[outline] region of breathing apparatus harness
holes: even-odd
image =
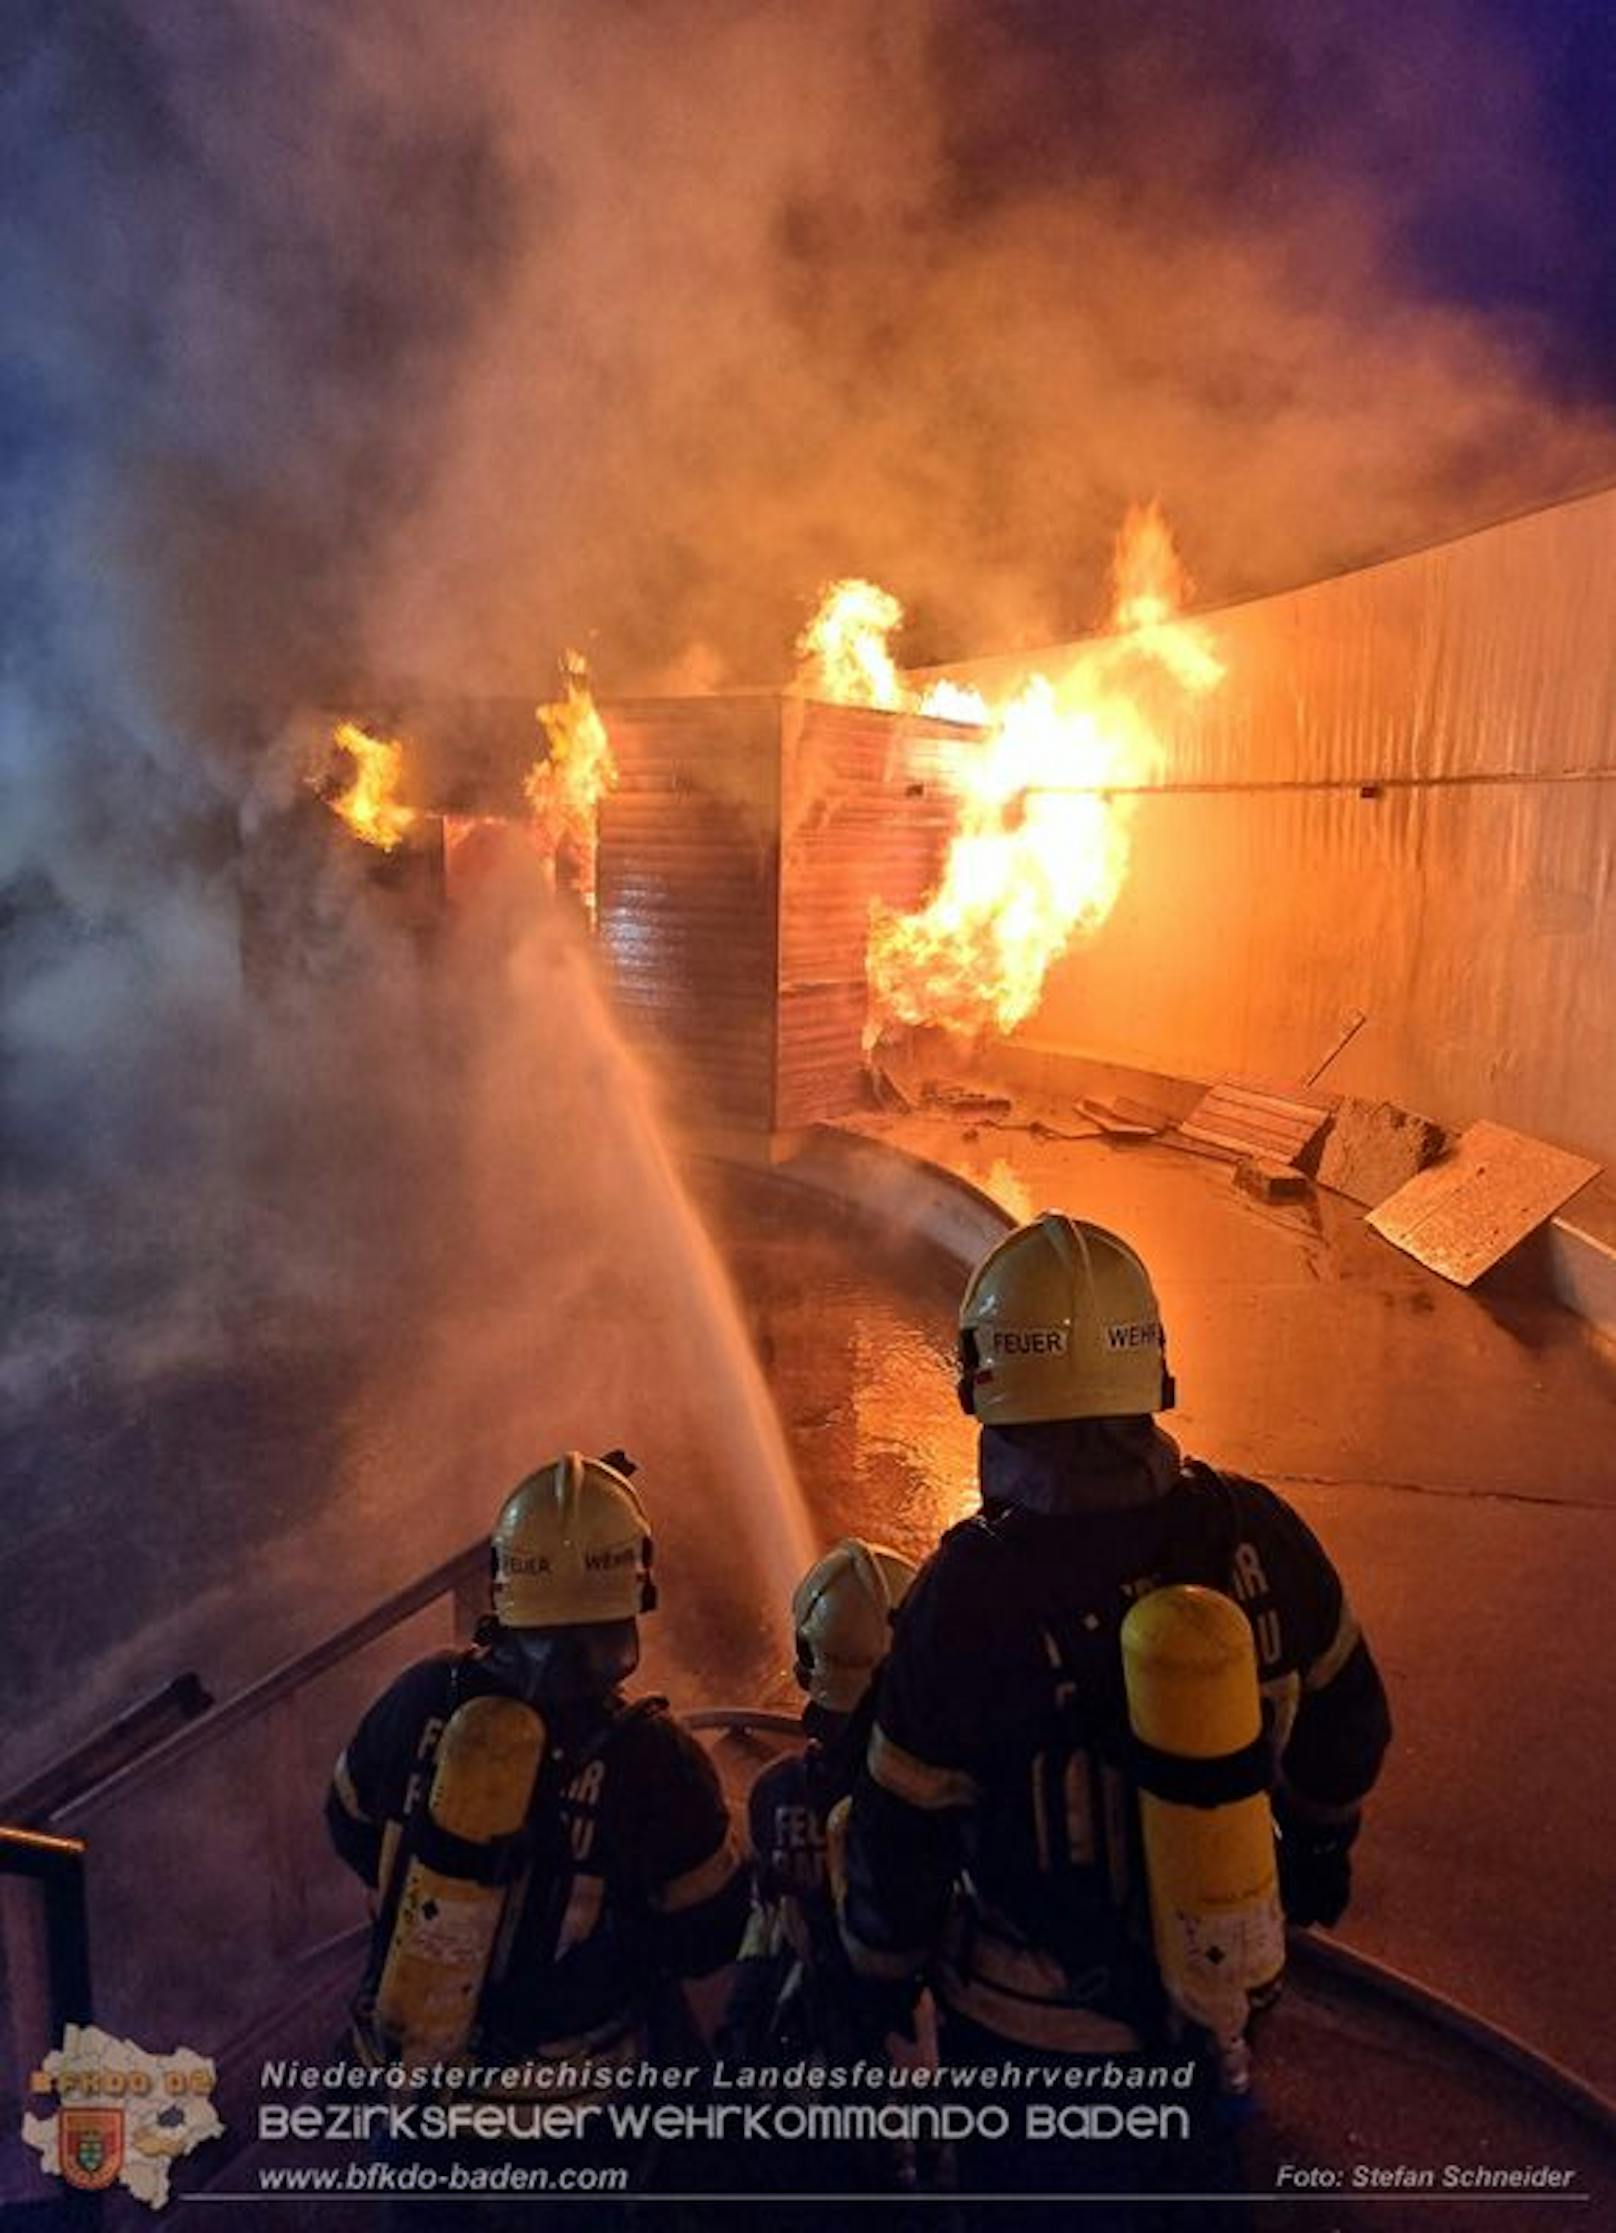
[[[1032,1851],[1040,1932],[1065,1969],[1075,1997],[1113,2010],[1147,2041],[1164,2037],[1167,2005],[1150,1945],[1150,1923],[1137,1794],[1142,1789],[1191,1807],[1219,1805],[1241,1792],[1267,1789],[1273,1778],[1265,1712],[1264,1735],[1237,1758],[1191,1763],[1144,1746],[1130,1729],[1122,1666],[1120,1626],[1128,1608],[1116,1586],[1100,1601],[1048,1604],[1047,1553],[1043,1553],[1047,1517],[1006,1505],[967,1523],[1014,1565],[1047,1667],[1054,1736],[1030,1762]],[[1230,1484],[1211,1467],[1191,1459],[1160,1501],[1160,1529],[1147,1587],[1187,1581],[1226,1591],[1240,1531]],[[967,1907],[963,1952],[968,1959],[973,1917]]]
[[[582,1728],[569,1727],[564,1747],[547,1742],[524,1820],[514,1832],[481,1841],[459,1837],[434,1818],[430,1802],[438,1756],[456,1712],[475,1698],[516,1694],[494,1678],[488,1651],[498,1634],[498,1624],[485,1615],[473,1646],[454,1661],[444,1708],[424,1726],[408,1784],[399,1832],[384,1847],[369,1971],[354,2012],[354,2038],[368,2059],[378,2054],[373,2018],[377,1985],[398,1925],[401,1902],[413,1862],[451,1878],[501,1893],[502,1908],[488,1967],[478,1998],[476,2030],[498,2032],[500,2008],[509,1991],[520,1990],[524,2010],[532,2010],[531,1983],[509,1989],[505,1976],[518,1931],[537,1898],[544,1902],[543,1920],[535,1934],[542,1968],[555,1963],[574,1873],[562,1800],[566,1786],[589,1764],[604,1755],[628,1725],[667,1711],[667,1699],[652,1694],[629,1702],[613,1692],[602,1698]],[[539,1701],[523,1701],[545,1721]]]

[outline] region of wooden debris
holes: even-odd
[[[1207,1140],[1189,1136],[1179,1127],[1173,1126],[1160,1136],[1162,1144],[1184,1153],[1228,1165],[1240,1162],[1243,1151],[1239,1148],[1215,1144]]]
[[[1297,1199],[1307,1194],[1310,1181],[1293,1165],[1262,1157],[1250,1157],[1237,1164],[1233,1174],[1234,1184],[1259,1199],[1266,1201]]]
[[[973,1087],[935,1080],[925,1080],[921,1089],[923,1097],[928,1104],[945,1109],[955,1114],[976,1116],[1005,1115],[1011,1111],[1013,1104],[1009,1095]]]
[[[1146,1121],[1124,1109],[1120,1103],[1109,1103],[1096,1098],[1084,1096],[1077,1105],[1081,1114],[1108,1137],[1124,1140],[1144,1140],[1158,1136],[1165,1128],[1165,1119]]]
[[[871,1091],[877,1106],[904,1114],[910,1113],[914,1105],[911,1097],[887,1067],[877,1058],[871,1057],[866,1065]]]
[[[1306,1097],[1301,1092],[1228,1080],[1217,1080],[1178,1127],[1185,1139],[1214,1147],[1238,1159],[1263,1156],[1280,1163],[1294,1163],[1310,1146],[1328,1120],[1333,1105],[1329,1097]]]
[[[1366,1222],[1391,1243],[1457,1285],[1469,1287],[1599,1173],[1599,1164],[1483,1119],[1469,1126],[1453,1152],[1423,1169],[1368,1214]]]
[[[1443,1128],[1433,1121],[1386,1102],[1372,1102],[1348,1096],[1341,1100],[1323,1142],[1317,1173],[1318,1183],[1370,1208],[1375,1207],[1441,1154],[1446,1138]]]
[[[1123,1094],[1116,1094],[1111,1104],[1123,1119],[1141,1124],[1157,1133],[1171,1128],[1174,1120],[1169,1112]]]

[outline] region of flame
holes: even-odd
[[[617,782],[617,770],[607,731],[592,695],[585,656],[569,649],[561,660],[562,696],[536,709],[548,750],[530,769],[523,786],[541,845],[552,861],[564,860],[569,881],[592,917],[595,903],[598,801]]]
[[[949,769],[958,818],[939,885],[911,915],[873,908],[868,954],[872,1041],[886,1023],[936,1024],[959,1036],[1010,1031],[1035,1012],[1049,969],[1079,933],[1094,931],[1109,916],[1129,870],[1132,800],[1116,793],[1151,781],[1165,757],[1140,688],[1142,666],[1158,668],[1180,692],[1199,696],[1216,687],[1224,672],[1203,629],[1178,617],[1187,586],[1166,521],[1155,504],[1129,509],[1118,537],[1112,570],[1113,604],[1108,629],[1058,681],[1036,674],[1001,704],[946,680],[918,698],[900,691],[900,703],[931,716],[980,727],[980,739],[961,743]]]
[[[1113,602],[1110,626],[1112,634],[1128,640],[1131,648],[1156,660],[1188,694],[1203,695],[1217,686],[1224,673],[1202,629],[1177,619],[1191,589],[1159,502],[1147,505],[1128,507],[1114,550],[1111,571]]]
[[[349,789],[326,800],[359,839],[384,851],[394,851],[416,819],[414,811],[400,804],[396,796],[402,772],[403,750],[397,741],[372,735],[355,723],[343,722],[333,730],[333,744],[351,758],[355,772]]]
[[[920,699],[918,710],[926,716],[968,726],[986,726],[990,717],[988,704],[981,692],[945,678],[934,683]]]
[[[1154,502],[1145,506],[1129,505],[1114,548],[1110,572],[1112,591],[1111,629],[1119,633],[1159,627],[1173,620],[1187,598],[1189,585],[1160,505]]]
[[[824,587],[819,608],[797,641],[798,682],[805,694],[838,703],[897,710],[911,703],[889,648],[889,639],[902,624],[902,607],[894,596],[865,579],[845,578]]]

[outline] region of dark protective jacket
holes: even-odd
[[[1146,1439],[1127,1452],[1109,1451],[1110,1479],[1062,1480],[1060,1434],[984,1437],[983,1483],[1016,1496],[949,1531],[905,1599],[883,1675],[866,1764],[855,1788],[848,1833],[844,1935],[856,1968],[872,1978],[917,1977],[926,1966],[943,2005],[1022,2046],[1076,2052],[1126,2048],[1149,2036],[1159,2016],[1134,1790],[1127,1772],[1127,1723],[1118,1632],[1130,1602],[1163,1582],[1195,1581],[1224,1590],[1243,1607],[1252,1625],[1277,1784],[1294,1807],[1321,1822],[1349,1818],[1375,1780],[1391,1728],[1383,1687],[1332,1563],[1297,1512],[1266,1486],[1193,1463],[1181,1467],[1172,1443],[1141,1425]]]
[[[659,1979],[709,1975],[734,1956],[744,1925],[748,1882],[715,1772],[703,1748],[655,1697],[630,1704],[616,1693],[603,1700],[540,1706],[550,1742],[529,1815],[527,1835],[479,2008],[477,2047],[493,2058],[591,2050],[622,2042],[641,2025]],[[505,1688],[478,1655],[443,1655],[412,1665],[372,1706],[337,1762],[325,1810],[337,1851],[378,1894],[378,1918],[361,2005],[374,1992],[385,1956],[399,1853],[408,1851],[408,1825],[430,1784],[439,1739],[451,1713],[465,1697]]]
[[[776,1761],[756,1778],[749,1797],[748,1822],[753,1859],[752,1906],[724,2037],[725,2054],[736,2061],[785,2061],[816,2052],[832,2057],[856,2051],[854,1981],[838,1929],[830,1878],[828,1823],[833,1809],[850,1794],[868,1738],[872,1718],[866,1705],[829,1741],[810,1740],[801,1752]]]

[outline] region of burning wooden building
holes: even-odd
[[[679,1102],[733,1133],[771,1137],[858,1107],[866,1096],[867,956],[872,905],[911,910],[936,882],[957,815],[946,773],[971,736],[948,722],[774,693],[620,701],[605,709],[619,779],[601,804],[597,926],[624,1024],[666,1072]]]

